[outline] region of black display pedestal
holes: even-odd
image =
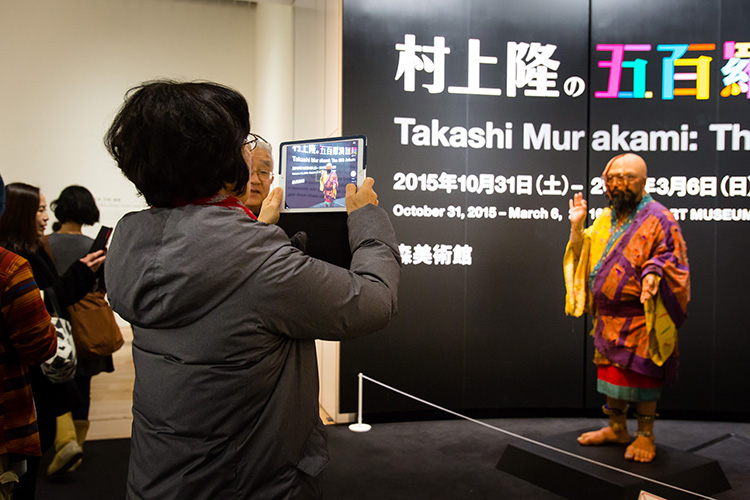
[[[568,499],[583,500],[636,500],[642,490],[669,500],[694,500],[700,497],[626,474],[540,446],[524,442],[508,445],[497,465],[499,469]],[[539,442],[573,454],[695,493],[711,495],[731,488],[717,461],[657,444],[657,458],[650,464],[633,463],[624,459],[626,445],[580,446],[575,439],[584,431],[555,435]]]

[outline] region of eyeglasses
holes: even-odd
[[[604,177],[605,182],[609,185],[614,185],[615,183],[619,184],[625,181],[626,184],[630,184],[639,178],[638,174],[634,174],[626,174],[625,175],[619,174],[609,174]]]
[[[259,141],[269,145],[270,143],[260,135],[254,133],[250,133],[247,139],[243,145],[250,145],[250,151],[252,151],[256,148]],[[257,175],[258,179],[262,182],[268,182],[272,178],[273,174],[272,172],[265,170],[258,170],[250,169],[250,177]]]
[[[266,182],[272,177],[272,173],[268,171],[264,170],[250,170],[250,177],[254,176],[252,175],[257,175],[258,179],[262,182]]]
[[[243,145],[249,145],[251,151],[255,149],[257,145],[258,141],[260,141],[264,143],[269,144],[269,142],[261,136],[257,134],[251,132]]]

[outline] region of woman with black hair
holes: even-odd
[[[161,81],[146,83],[130,92],[104,140],[122,172],[139,190],[152,208],[126,215],[118,222],[107,256],[108,295],[113,309],[134,326],[133,357],[135,372],[131,448],[126,499],[217,499],[310,500],[322,498],[317,477],[328,461],[325,429],[319,417],[317,364],[315,339],[338,340],[359,337],[384,328],[396,310],[400,269],[398,243],[386,212],[379,208],[371,177],[359,187],[347,185],[348,232],[352,256],[350,270],[305,255],[293,246],[284,231],[273,223],[278,220],[282,188],[273,189],[261,206],[258,218],[240,202],[249,180],[249,171],[242,152],[248,142],[250,123],[247,103],[237,91],[214,83]]]
[[[93,196],[89,190],[81,186],[73,185],[65,188],[50,206],[57,220],[53,225],[54,233],[48,236],[48,242],[57,271],[62,275],[77,261],[87,254],[94,240],[82,234],[83,225],[93,225],[99,222],[100,213]],[[72,418],[78,443],[82,448],[89,426],[90,390],[92,377],[102,372],[114,372],[112,355],[97,357],[78,357],[75,381],[83,399],[83,404],[72,409]],[[99,278],[90,291],[104,290],[103,267],[97,274]],[[59,464],[53,463],[47,471],[51,475],[56,473]],[[81,458],[69,467],[69,472],[75,470],[81,463]]]
[[[28,260],[39,289],[45,292],[45,304],[51,315],[68,318],[67,306],[79,301],[94,285],[95,273],[105,260],[104,252],[100,251],[87,255],[74,263],[64,275],[59,275],[52,260],[43,247],[42,241],[48,221],[46,200],[37,187],[22,183],[6,184],[6,210],[0,219],[0,245]],[[56,434],[67,436],[66,442],[56,451],[55,461],[61,463],[60,470],[64,470],[82,457],[82,451],[75,439],[75,433],[70,419],[70,428],[64,429],[56,428],[56,417],[68,413],[83,402],[80,393],[73,382],[54,384],[50,382],[37,366],[30,370],[31,383],[37,414],[42,453],[52,445]],[[39,462],[39,458],[28,460],[28,471],[20,477],[20,481],[14,492],[14,499],[33,499]],[[60,310],[56,311],[50,295],[55,297]]]
[[[29,366],[38,365],[55,356],[57,348],[56,330],[52,323],[32,274],[31,268],[26,260],[4,248],[0,247],[0,333],[0,400],[2,404],[0,425],[0,499],[13,498],[13,489],[26,468],[27,460],[41,456],[41,450],[37,419],[29,373]],[[3,180],[0,176],[0,216],[5,211],[5,192]]]

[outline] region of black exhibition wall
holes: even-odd
[[[390,212],[404,262],[397,318],[383,333],[341,344],[340,411],[356,411],[358,372],[452,410],[585,409],[602,404],[596,393],[589,318],[565,317],[562,259],[569,232],[568,201],[578,191],[587,196],[592,218],[605,204],[601,171],[611,156],[629,151],[640,153],[649,164],[649,192],[676,214],[687,242],[692,275],[692,296],[687,323],[680,329],[681,381],[664,395],[662,409],[750,415],[750,365],[743,359],[750,347],[744,316],[749,271],[745,262],[750,230],[748,151],[750,147],[748,75],[750,56],[750,7],[742,0],[673,0],[620,2],[611,0],[343,0],[343,133],[367,135],[369,175],[375,178],[381,206]],[[367,387],[365,413],[408,413],[428,408],[391,391]]]

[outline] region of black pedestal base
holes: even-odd
[[[571,500],[636,500],[642,490],[671,500],[694,500],[699,497],[613,470],[530,443],[520,441],[516,444],[508,445],[496,468]],[[624,459],[625,445],[580,446],[575,439],[584,431],[553,436],[540,442],[579,456],[686,490],[708,496],[731,488],[717,461],[658,444],[656,459],[650,464],[635,463]]]

